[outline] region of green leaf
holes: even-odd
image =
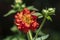
[[[44,34],[41,30],[38,35],[42,36],[46,34],[45,33]]]
[[[11,14],[16,12],[16,10],[10,10],[9,12],[4,15],[4,17],[5,17],[9,15],[11,15]]]
[[[42,18],[43,16],[42,15],[37,18]]]
[[[26,39],[26,35],[20,31],[19,32],[19,33],[14,36],[20,40],[26,40],[25,37]]]
[[[53,21],[51,20],[53,19],[49,16],[47,16],[47,20]]]
[[[2,40],[27,40],[25,38],[20,36],[21,35],[16,34],[15,35],[9,36]]]
[[[20,33],[17,33],[13,35],[7,37],[2,40],[26,40],[25,37],[26,37],[25,34],[24,35],[21,31]]]
[[[14,5],[10,5],[14,8],[12,9],[19,11],[17,10],[21,8],[21,4],[17,3]]]
[[[49,36],[49,34],[36,38],[36,40],[46,40]]]
[[[27,7],[29,10],[33,10],[37,11],[39,10],[33,7],[35,6],[31,6]]]
[[[16,32],[18,32],[18,30],[16,26],[14,25],[11,29],[11,31]]]
[[[36,12],[32,14],[38,16],[43,15],[41,13],[37,12]]]
[[[13,36],[9,36],[3,39],[4,40],[11,40],[9,39]]]
[[[21,7],[20,6],[19,3],[16,3],[15,6],[17,8]]]
[[[39,17],[37,18],[42,18],[43,16],[41,13],[37,12],[35,13],[31,14]]]
[[[10,29],[14,32],[18,34],[13,35],[15,36],[15,37],[21,40],[25,40],[25,34],[23,33],[19,30],[18,29],[15,25]]]
[[[12,40],[17,40],[17,38],[13,38]]]
[[[11,5],[11,7],[16,8],[20,7],[19,3],[14,4],[16,5]]]
[[[27,6],[24,4],[23,3],[21,7],[24,8]]]

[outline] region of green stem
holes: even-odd
[[[34,36],[34,40],[36,40],[36,39],[38,35],[38,34],[42,28],[46,20],[46,18],[45,16],[39,28],[36,33],[35,38]]]
[[[30,29],[29,32],[27,34],[28,40],[32,40],[32,35]]]

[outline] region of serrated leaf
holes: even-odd
[[[37,11],[39,10],[33,7],[35,6],[31,6],[27,7],[29,10],[33,10]]]
[[[49,36],[49,34],[42,36],[38,38],[35,39],[37,40],[46,40]]]
[[[9,12],[4,15],[4,17],[5,17],[9,15],[11,15],[11,14],[16,12],[16,10],[10,10]]]
[[[47,16],[47,20],[53,21],[51,20],[53,19],[49,16]]]
[[[16,32],[18,32],[18,30],[16,26],[14,25],[11,29],[11,31]]]

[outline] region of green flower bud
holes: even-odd
[[[55,11],[55,8],[50,8],[48,9],[49,15],[54,15]]]
[[[15,0],[16,3],[22,3],[22,0]]]
[[[48,11],[45,9],[43,9],[42,12],[45,16],[46,15],[48,14]]]

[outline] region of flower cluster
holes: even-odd
[[[29,30],[34,31],[36,30],[39,24],[37,22],[37,16],[33,15],[32,16],[32,12],[29,12],[31,11],[26,8],[25,8],[20,12],[18,12],[15,16],[15,21],[14,21],[17,26],[19,30],[24,31],[22,32],[27,33]]]

